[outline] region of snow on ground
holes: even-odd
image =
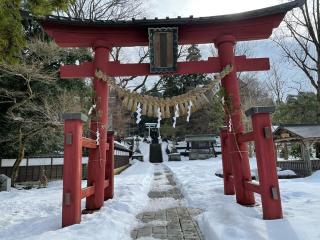
[[[250,158],[249,160],[251,176],[254,177],[258,178],[258,172],[256,160],[255,158]],[[297,176],[295,172],[291,170],[282,170],[281,168],[277,167],[277,173],[278,177],[291,177],[289,176],[295,177]],[[215,174],[220,175],[220,176],[223,175],[223,169],[221,167],[223,166],[219,166],[215,172]],[[219,157],[220,161],[222,160]]]
[[[82,223],[61,229],[61,211],[62,181],[58,181],[49,183],[49,187],[45,189],[19,190],[14,189],[9,192],[0,192],[0,239],[6,240],[17,239],[32,239],[69,240],[67,239],[88,240],[98,239],[123,240],[130,239],[130,233],[133,228],[139,224],[135,216],[145,209],[147,196],[153,177],[153,165],[149,163],[142,163],[135,160],[135,164],[119,175],[115,177],[115,195],[114,199],[107,201],[102,209],[94,214],[82,215]]]
[[[185,205],[205,210],[197,219],[199,225],[207,240],[214,240],[243,239],[248,240],[273,239],[307,240],[320,239],[320,230],[318,226],[320,213],[320,170],[308,178],[288,179],[280,180],[280,187],[284,212],[284,220],[262,221],[262,212],[259,194],[255,196],[259,206],[251,208],[244,207],[235,203],[235,196],[223,196],[223,182],[221,178],[215,176],[215,172],[222,168],[220,158],[207,160],[189,161],[184,156],[181,162],[169,162],[165,152],[166,142],[162,146],[164,162],[173,172],[177,182],[181,186],[185,199]],[[153,181],[153,172],[158,171],[157,166],[149,163],[149,144],[141,143],[140,148],[145,160],[144,164],[136,160],[132,160],[133,165],[115,178],[115,195],[114,199],[107,201],[101,210],[93,214],[82,215],[82,223],[61,229],[61,211],[62,181],[51,182],[47,189],[18,190],[14,189],[10,192],[0,192],[0,240],[20,239],[79,240],[99,239],[122,240],[130,239],[130,233],[132,229],[139,225],[139,221],[134,217],[139,213],[146,210],[160,209],[181,204],[171,199],[164,199],[152,201],[148,198],[147,194]],[[166,180],[162,178],[163,185],[154,185],[157,190],[169,190]],[[253,172],[256,167],[252,158],[250,164]]]
[[[221,169],[221,157],[216,159],[193,161],[169,162],[164,163],[174,172],[177,181],[180,185],[189,206],[194,207],[201,208],[206,211],[197,218],[201,230],[208,239],[226,240],[231,239],[242,239],[249,240],[266,239],[279,240],[288,239],[293,240],[320,239],[320,231],[318,224],[320,213],[320,171],[314,173],[311,177],[287,180],[280,180],[280,188],[284,213],[284,220],[271,220],[267,221],[262,219],[262,212],[260,198],[258,194],[255,195],[259,206],[251,208],[241,206],[235,202],[235,196],[227,196],[223,194],[223,183],[222,179],[214,175],[217,169]]]

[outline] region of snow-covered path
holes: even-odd
[[[320,170],[307,178],[280,180],[280,186],[284,215],[284,220],[263,221],[259,195],[255,195],[259,206],[248,208],[235,203],[235,196],[223,196],[223,180],[214,175],[221,168],[221,158],[207,160],[195,161],[167,162],[167,155],[164,155],[164,164],[170,168],[174,179],[184,196],[184,201],[166,198],[153,200],[147,196],[153,183],[159,191],[165,191],[169,188],[164,179],[154,182],[154,172],[159,170],[156,166],[148,162],[148,144],[142,144],[141,149],[145,157],[145,163],[135,161],[135,164],[119,175],[115,176],[115,198],[106,202],[104,207],[94,214],[82,215],[82,223],[61,229],[61,209],[62,181],[51,182],[47,189],[18,190],[14,189],[10,192],[0,192],[0,240],[27,239],[62,240],[90,240],[94,239],[125,240],[131,239],[130,234],[133,229],[141,227],[141,223],[136,217],[139,213],[180,206],[203,209],[205,211],[197,217],[199,227],[207,240],[225,240],[234,239],[255,240],[266,239],[275,240],[279,239],[302,240],[313,240],[320,239],[320,230],[318,226],[320,218]]]
[[[308,178],[280,180],[280,188],[284,213],[284,220],[262,221],[262,213],[259,195],[255,195],[257,201],[260,206],[249,208],[236,204],[234,196],[229,196],[223,195],[223,183],[222,179],[215,176],[214,173],[221,168],[221,159],[217,159],[193,161],[171,162],[165,163],[175,175],[176,181],[180,186],[187,202],[190,207],[201,208],[205,210],[203,214],[199,216],[197,220],[201,230],[208,240],[215,239],[220,240],[237,239],[254,240],[261,239],[280,240],[287,239],[294,240],[298,239],[303,240],[311,240],[320,239],[320,231],[318,224],[320,217],[320,171],[316,172],[312,176]]]
[[[131,235],[133,239],[144,239],[147,237],[155,239],[178,240],[182,240],[186,239],[191,240],[203,240],[202,235],[194,219],[194,217],[203,211],[200,209],[195,209],[187,208],[180,190],[173,179],[172,172],[167,169],[163,164],[155,164],[154,180],[151,189],[148,195],[150,199],[148,205],[143,213],[141,213],[136,217],[141,220],[141,226],[132,231]]]

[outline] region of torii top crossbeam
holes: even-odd
[[[99,20],[89,20],[52,16],[48,16],[40,21],[45,30],[54,40],[60,47],[94,47],[102,45],[109,48],[116,47],[147,46],[149,42],[148,33],[148,28],[155,27],[177,27],[179,31],[178,45],[191,44],[218,43],[220,36],[232,35],[235,41],[243,41],[263,39],[269,38],[274,28],[278,27],[287,12],[296,7],[299,7],[306,1],[302,0],[298,0],[287,3],[266,8],[242,13],[208,17],[193,18],[192,16],[188,18],[143,19],[127,21]],[[222,68],[218,58],[213,57],[206,61],[194,62],[178,62],[176,74],[199,73],[211,73],[220,71]],[[109,76],[129,76],[150,75],[149,64],[121,64],[118,62],[109,62],[108,73]],[[235,60],[237,71],[256,71],[269,69],[269,62],[267,58],[253,59],[246,59],[245,56],[238,56]],[[86,77],[93,77],[94,68],[92,63],[85,63],[80,66],[65,66],[61,68],[61,74],[62,78]]]
[[[271,7],[242,13],[207,17],[193,18],[192,17],[187,18],[145,19],[126,21],[100,20],[87,20],[50,16],[42,20],[42,25],[47,33],[54,38],[56,43],[62,47],[92,47],[97,39],[103,39],[108,44],[113,47],[148,46],[148,33],[147,29],[151,27],[165,27],[174,26],[179,28],[179,44],[212,43],[218,37],[222,35],[231,33],[239,41],[254,40],[267,38],[271,35],[273,28],[278,27],[285,14],[292,9],[301,5],[304,1],[299,0]]]

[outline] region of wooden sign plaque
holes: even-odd
[[[178,28],[174,27],[170,28],[148,28],[149,36],[150,63],[150,73],[160,73],[175,72],[177,67],[178,43]]]

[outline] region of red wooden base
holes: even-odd
[[[103,206],[104,201],[113,198],[114,180],[113,170],[114,170],[113,158],[114,152],[114,143],[113,133],[108,134],[108,145],[106,142],[107,149],[106,153],[107,159],[107,163],[103,169],[97,164],[93,166],[96,168],[90,168],[96,171],[95,179],[102,179],[100,186],[88,181],[88,187],[81,189],[82,169],[82,148],[84,147],[96,150],[100,148],[93,139],[83,138],[82,135],[82,129],[83,121],[86,121],[86,116],[79,113],[64,114],[65,124],[64,162],[63,181],[63,195],[62,218],[62,226],[64,227],[79,223],[81,222],[81,198],[93,199],[86,202],[87,207],[86,212],[92,212]],[[102,188],[102,194],[99,194],[98,187]],[[93,176],[88,172],[88,179]],[[96,199],[101,205],[97,206]]]
[[[228,141],[225,138],[234,138],[232,133],[227,134],[227,130],[223,129],[221,132],[222,153],[224,180],[224,187],[226,195],[233,193],[233,183],[235,187],[237,195],[243,193],[236,190],[241,186],[247,192],[253,194],[253,192],[260,194],[261,198],[263,213],[263,219],[269,220],[274,219],[279,219],[283,217],[282,212],[280,193],[276,165],[276,155],[272,136],[270,114],[273,108],[259,107],[251,109],[246,112],[247,116],[251,116],[252,120],[253,132],[238,134],[236,140]],[[230,156],[233,156],[225,151],[232,151],[229,149],[229,145],[235,142],[237,144],[243,144],[249,141],[254,141],[258,169],[259,183],[243,178],[239,178],[239,171],[241,171],[241,167],[232,159],[232,171],[230,168]],[[247,205],[240,202],[240,204]]]
[[[224,181],[224,194],[227,195],[234,195],[235,193],[233,180],[232,182],[231,178],[233,174],[232,173],[232,167],[229,144],[228,143],[228,136],[227,129],[225,128],[223,129],[222,129],[220,137],[221,140],[222,156],[223,175]]]

